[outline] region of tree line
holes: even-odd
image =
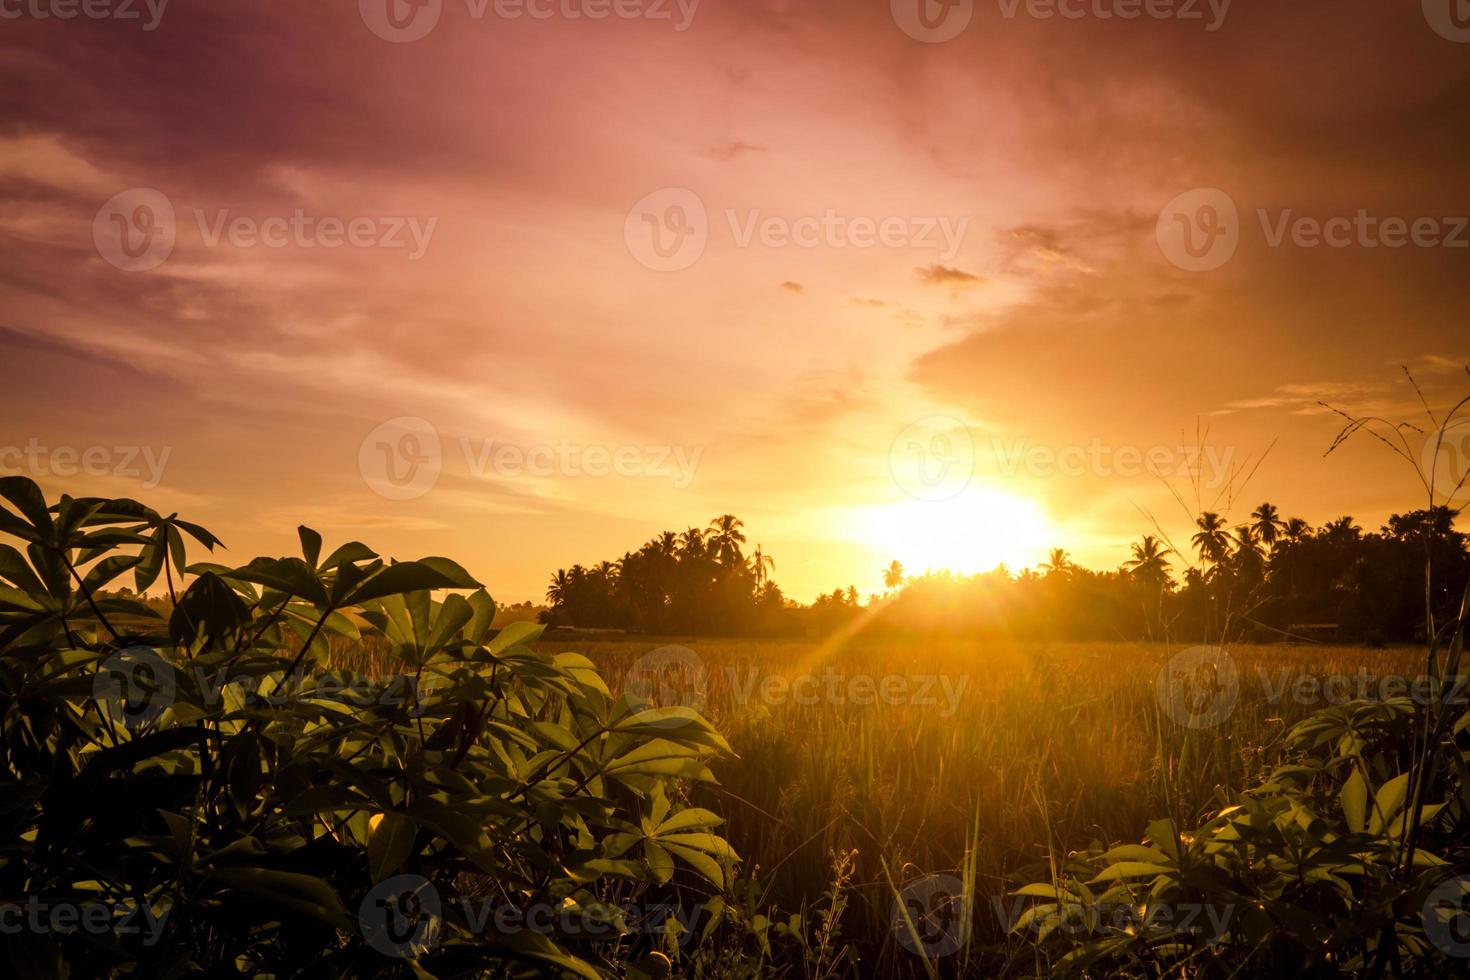
[[[1189,642],[1214,642],[1222,639],[1402,642],[1424,639],[1426,566],[1435,569],[1433,602],[1438,623],[1455,619],[1470,575],[1466,536],[1453,528],[1457,512],[1443,506],[1394,515],[1377,531],[1366,531],[1348,515],[1315,527],[1300,518],[1283,519],[1275,505],[1263,503],[1233,529],[1222,515],[1209,511],[1198,516],[1190,540],[1177,548],[1157,535],[1146,535],[1130,546],[1130,557],[1114,571],[1093,571],[1074,564],[1063,549],[1054,549],[1047,562],[1014,575],[1004,568],[973,576],[933,573],[905,581],[873,621],[872,630],[937,630],[953,633],[1003,633],[1014,636],[1077,639],[1166,639]]]
[[[742,634],[771,631],[771,619],[789,606],[771,575],[776,563],[758,544],[747,557],[743,521],[727,513],[714,519],[706,528],[691,526],[681,532],[665,531],[617,560],[557,570],[545,595],[550,608],[541,617],[551,625],[619,629],[648,633]]]
[[[1237,526],[1215,511],[1199,514],[1189,541],[1176,547],[1160,535],[1146,535],[1130,546],[1130,557],[1115,570],[1097,571],[1079,566],[1059,547],[1039,567],[1014,573],[1004,567],[972,576],[943,571],[910,576],[896,560],[883,569],[884,594],[862,597],[854,586],[835,589],[805,606],[786,599],[772,577],[776,562],[758,545],[747,555],[743,521],[731,514],[721,515],[704,528],[665,532],[618,560],[559,570],[550,583],[544,620],[554,625],[619,629],[655,634],[826,635],[841,629],[886,633],[1001,634],[1028,638],[1211,641],[1228,638],[1401,642],[1424,638],[1425,566],[1434,567],[1436,617],[1454,619],[1470,573],[1466,536],[1454,529],[1457,512],[1443,506],[1393,515],[1378,531],[1366,531],[1347,515],[1316,527],[1299,518],[1284,518],[1274,504],[1264,502]]]

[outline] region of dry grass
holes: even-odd
[[[884,865],[901,885],[925,874],[957,870],[973,843],[979,896],[1001,896],[1022,879],[1034,881],[1050,847],[1063,852],[1097,843],[1139,839],[1148,820],[1168,815],[1186,826],[1226,802],[1280,761],[1285,730],[1327,702],[1295,698],[1281,685],[1301,675],[1419,675],[1423,656],[1414,650],[1310,646],[1232,647],[1241,683],[1234,711],[1217,727],[1191,731],[1166,715],[1154,691],[1159,669],[1184,646],[1156,644],[1027,644],[942,640],[827,643],[742,640],[681,640],[703,666],[707,692],[703,707],[739,755],[714,767],[721,786],[697,794],[728,818],[727,833],[769,902],[789,912],[816,904],[832,878],[833,854],[857,851],[846,929],[847,937],[887,935],[894,898]],[[569,640],[541,644],[548,652],[581,651],[600,665],[615,691],[640,657],[664,643]],[[884,703],[856,704],[827,696],[829,677],[842,689],[855,678],[902,677],[909,693]],[[766,678],[792,679],[813,674],[821,684],[814,697],[760,696]],[[889,944],[864,956],[896,976],[915,967]],[[981,911],[975,939],[986,945],[1005,944],[998,918]]]
[[[1184,647],[1142,644],[1004,644],[956,641],[853,643],[837,648],[790,642],[686,640],[704,663],[708,687],[705,709],[740,755],[715,767],[721,784],[714,805],[729,818],[728,835],[778,905],[791,910],[818,900],[831,876],[831,854],[857,850],[855,915],[865,916],[868,936],[887,932],[893,897],[882,872],[883,862],[904,880],[959,868],[978,813],[978,892],[998,896],[1051,847],[1066,851],[1100,841],[1137,840],[1150,819],[1168,815],[1187,825],[1255,781],[1279,759],[1285,730],[1325,703],[1318,697],[1303,704],[1289,693],[1272,703],[1284,680],[1303,675],[1419,675],[1423,654],[1410,650],[1285,646],[1231,648],[1240,672],[1239,698],[1230,716],[1216,727],[1192,731],[1166,716],[1155,694],[1155,679],[1166,659]],[[752,675],[791,678],[807,672],[825,681],[829,667],[838,678],[904,676],[915,694],[927,674],[949,679],[951,691],[965,685],[952,705],[935,686],[939,704],[796,702],[789,695],[780,704],[742,695]],[[550,648],[583,652],[600,664],[612,684],[657,643],[551,643]],[[994,942],[1003,934],[982,915],[978,939]]]

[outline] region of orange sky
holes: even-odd
[[[1412,476],[1367,439],[1322,458],[1339,426],[1316,402],[1404,418],[1418,407],[1397,366],[1409,363],[1437,405],[1470,391],[1470,232],[1454,220],[1469,213],[1470,42],[1435,3],[1188,4],[1202,16],[1113,17],[1129,0],[1090,0],[1049,18],[1044,3],[958,3],[915,21],[917,2],[489,2],[385,2],[137,5],[145,20],[49,16],[54,0],[26,0],[0,31],[0,419],[0,469],[36,476],[48,491],[133,495],[211,526],[239,559],[293,549],[296,522],[403,557],[440,552],[464,561],[504,601],[539,597],[555,567],[616,557],[663,528],[681,529],[733,510],[777,562],[776,579],[798,599],[850,583],[877,591],[883,565],[1035,563],[1055,544],[1094,567],[1116,567],[1153,512],[1174,531],[1185,516],[1166,488],[1128,453],[1192,444],[1202,419],[1218,460],[1250,465],[1275,441],[1231,515],[1240,520],[1263,498],[1317,523],[1349,512],[1369,527],[1421,501]],[[1171,203],[1203,187],[1176,209],[1229,201],[1239,212],[1223,245],[1197,270],[1169,237]],[[1331,245],[1290,222],[1355,217],[1434,229],[1395,247],[1358,226]]]

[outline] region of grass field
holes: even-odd
[[[720,783],[709,805],[728,817],[727,833],[769,902],[786,911],[813,910],[832,882],[835,856],[854,852],[846,933],[871,939],[889,933],[896,885],[959,868],[973,842],[978,895],[996,899],[1022,880],[1034,880],[1050,848],[1063,852],[1093,843],[1138,840],[1148,820],[1169,815],[1185,827],[1259,779],[1280,757],[1284,733],[1292,724],[1370,677],[1419,676],[1423,654],[1412,650],[1288,645],[1231,648],[1240,683],[1234,707],[1216,726],[1194,729],[1175,722],[1155,693],[1161,666],[1185,647],[1141,644],[1009,644],[927,641],[831,644],[740,640],[543,643],[547,651],[577,650],[595,660],[615,685],[647,654],[669,643],[682,643],[679,659],[703,671],[704,692],[686,683],[683,696],[713,719],[739,755],[714,767]],[[1007,946],[1000,918],[981,908],[974,938],[983,945]],[[904,970],[904,953],[882,949],[890,971]],[[1343,678],[1319,693],[1308,679]],[[803,675],[814,680],[786,687]]]
[[[954,639],[791,641],[728,639],[568,637],[538,643],[546,654],[576,651],[595,661],[612,690],[699,708],[729,741],[736,755],[713,765],[718,786],[693,788],[694,801],[722,814],[758,906],[813,919],[829,906],[834,877],[843,877],[842,935],[834,945],[851,943],[868,969],[890,976],[924,976],[929,966],[893,942],[895,895],[930,874],[952,874],[972,860],[977,904],[973,941],[990,975],[1035,974],[1034,949],[1007,932],[1003,898],[1024,882],[1048,879],[1048,857],[1096,845],[1139,840],[1150,820],[1168,816],[1184,828],[1233,801],[1283,759],[1285,734],[1294,723],[1335,702],[1377,692],[1374,679],[1419,677],[1424,669],[1422,650],[1311,645],[1232,646],[1227,652],[1237,671],[1234,692],[1202,696],[1203,713],[1193,718],[1161,694],[1161,671],[1195,648],[1182,644],[959,641]],[[340,665],[377,672],[370,650],[344,650]]]

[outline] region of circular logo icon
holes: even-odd
[[[673,272],[690,268],[702,255],[708,242],[709,226],[707,211],[701,197],[686,188],[665,188],[647,195],[635,204],[625,219],[624,236],[628,250],[639,263],[654,271]]]
[[[147,646],[129,646],[113,654],[100,664],[93,681],[93,696],[98,705],[114,719],[120,719],[129,730],[135,730],[154,721],[175,702],[176,680],[173,668],[158,652]]]
[[[918,499],[935,502],[953,498],[967,487],[974,473],[975,459],[974,441],[967,426],[958,419],[945,416],[931,416],[912,423],[899,433],[890,447],[889,466],[893,480],[904,492]]]
[[[423,876],[407,874],[387,878],[369,891],[359,906],[359,923],[363,937],[373,949],[386,956],[401,959],[416,959],[428,954],[439,944],[443,929],[443,912],[441,899],[434,885]]]
[[[911,38],[924,43],[941,43],[954,39],[967,28],[973,16],[974,0],[891,0],[890,8],[893,19],[900,29]]]
[[[109,263],[119,269],[131,272],[147,271],[158,267],[171,255],[176,242],[177,228],[174,210],[170,199],[160,191],[150,188],[133,188],[113,196],[99,209],[94,217],[92,232],[94,244],[99,254]]]
[[[708,694],[707,673],[702,658],[692,650],[682,646],[670,645],[657,648],[642,655],[631,666],[624,676],[623,692],[633,705],[644,707],[684,707],[703,712]]]
[[[1212,728],[1224,722],[1232,713],[1239,696],[1239,674],[1234,660],[1223,648],[1215,646],[1195,646],[1173,655],[1161,668],[1155,680],[1155,692],[1158,703],[1168,717],[1177,724],[1192,729]]]
[[[953,954],[968,942],[971,930],[972,906],[959,879],[949,875],[933,874],[920,879],[909,885],[896,897],[890,919],[891,928],[898,943],[910,952],[928,959],[937,959]]]
[[[1431,893],[1422,910],[1422,921],[1426,937],[1440,951],[1453,958],[1470,958],[1470,876],[1461,876],[1442,883]]]
[[[1457,499],[1463,500],[1470,491],[1470,416],[1449,421],[1438,430],[1429,434],[1421,451],[1421,467],[1425,480],[1430,481],[1435,494],[1443,496],[1445,504]]]
[[[371,32],[380,38],[393,43],[407,43],[419,40],[426,36],[436,27],[442,12],[442,0],[359,0],[358,4],[361,19]]]
[[[1223,191],[1215,188],[1199,188],[1174,197],[1161,211],[1156,226],[1156,239],[1164,256],[1176,267],[1193,272],[1212,271],[1225,265],[1235,254],[1240,242],[1240,225],[1237,207],[1231,197]]]
[[[360,446],[358,460],[360,473],[369,488],[386,499],[400,501],[418,498],[429,492],[436,484],[442,469],[442,449],[439,434],[431,423],[419,417],[397,417],[379,425],[366,436]]]
[[[1470,0],[1422,0],[1422,6],[1425,18],[1433,30],[1442,37],[1455,43],[1470,43]]]

